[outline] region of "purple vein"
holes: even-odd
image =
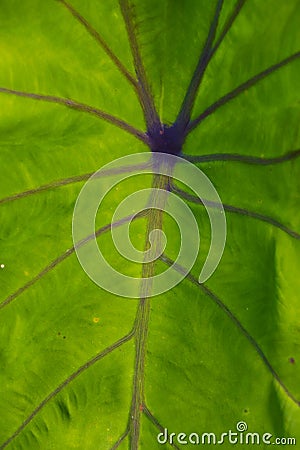
[[[147,135],[126,122],[110,114],[89,105],[84,104],[71,99],[49,95],[38,94],[20,91],[6,88],[0,87],[0,92],[40,101],[62,105],[72,109],[93,115],[100,118],[113,125],[129,133],[146,144],[148,143]]]
[[[188,125],[186,134],[192,131],[195,127],[219,108],[235,98],[239,95],[247,90],[269,75],[273,73],[279,69],[296,60],[300,57],[300,52],[297,52],[292,55],[271,66],[247,80],[236,88],[217,100],[216,102],[211,105],[195,119],[190,121],[189,125]]]
[[[88,236],[67,250],[55,259],[49,264],[45,267],[35,276],[22,286],[13,293],[8,296],[4,301],[0,303],[0,309],[4,308],[39,281],[61,263],[73,254],[77,249],[86,244],[96,237],[98,237],[108,231],[113,227],[115,228],[121,226],[126,223],[132,220],[135,220],[140,217],[147,215],[147,211],[142,211],[136,214],[125,217],[115,222],[106,225],[100,228],[92,235]]]
[[[190,120],[191,113],[196,96],[202,79],[206,68],[207,67],[212,49],[212,45],[214,40],[218,24],[219,19],[223,4],[223,0],[217,0],[214,16],[209,29],[205,44],[201,53],[196,67],[189,85],[184,99],[177,117],[176,122],[181,130],[185,130]]]
[[[199,289],[217,305],[229,318],[237,327],[249,342],[256,351],[259,356],[274,378],[278,383],[284,391],[289,398],[300,408],[300,401],[296,399],[292,393],[290,392],[277,373],[263,351],[259,345],[249,332],[245,328],[240,321],[221,300],[218,296],[214,293],[204,284],[200,284],[196,278],[193,275],[189,274],[185,277],[189,281]],[[181,266],[177,264],[166,255],[162,255],[160,259],[169,266],[180,273],[186,274],[187,271]]]
[[[223,153],[203,155],[193,155],[181,154],[181,157],[191,162],[196,163],[208,162],[219,161],[233,161],[257,165],[270,165],[277,164],[295,159],[300,156],[300,149],[299,149],[288,152],[283,155],[275,157],[259,157],[248,155],[237,154]]]
[[[262,221],[271,225],[281,230],[297,240],[300,240],[300,234],[278,221],[270,217],[263,214],[251,211],[250,210],[222,203],[224,210],[233,213],[235,213]],[[173,183],[169,186],[171,190],[176,193],[183,198],[191,202],[204,206],[203,201],[198,197],[194,195],[190,194],[179,188]],[[205,204],[210,207],[219,207],[218,203],[211,201],[205,201]]]
[[[4,449],[13,439],[17,437],[42,409],[46,405],[67,386],[76,378],[82,373],[88,369],[97,362],[102,359],[113,351],[132,339],[134,335],[134,329],[131,332],[124,336],[113,344],[103,350],[94,357],[81,366],[66,379],[44,399],[32,412],[12,435],[0,446],[0,450]]]
[[[88,180],[95,172],[88,172],[90,173],[83,174],[54,181],[44,185],[39,186],[35,188],[27,190],[8,196],[4,198],[0,199],[0,205],[14,201],[23,198],[54,189],[71,184],[82,182]],[[99,177],[106,176],[114,175],[120,173],[134,172],[138,170],[142,170],[148,167],[152,167],[150,162],[145,164],[140,164],[128,166],[124,166],[119,168],[114,168],[101,171]],[[98,178],[96,174],[94,178]]]
[[[210,53],[209,60],[210,60],[219,47],[230,30],[232,26],[239,14],[246,1],[247,0],[238,0],[234,8],[232,13],[227,20],[220,34],[220,35],[212,49]]]
[[[102,37],[84,17],[74,8],[71,4],[64,0],[58,0],[73,16],[76,20],[84,26],[86,30],[95,40],[98,43],[118,69],[124,76],[133,86],[137,90],[137,82],[133,76],[130,73],[119,59],[114,53]]]
[[[119,0],[120,9],[122,13],[132,54],[135,69],[138,81],[138,90],[140,101],[142,106],[147,127],[152,129],[160,126],[160,122],[154,103],[149,83],[147,77],[145,68],[142,60],[135,30],[135,27],[133,19],[132,6],[128,0]]]
[[[143,411],[145,415],[156,427],[156,428],[162,432],[164,432],[164,428],[159,422],[156,418],[151,412],[145,404],[143,406]],[[168,442],[171,447],[177,449],[175,450],[179,450],[179,447],[172,442],[173,443],[170,443]]]

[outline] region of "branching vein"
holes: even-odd
[[[237,327],[254,348],[272,375],[284,391],[289,398],[300,408],[300,401],[296,399],[294,395],[290,392],[277,373],[261,348],[254,338],[250,334],[244,327],[240,321],[220,299],[217,295],[210,290],[204,283],[200,284],[196,278],[193,275],[189,274],[186,277],[188,281],[189,281],[199,289],[217,305],[230,319]],[[177,264],[166,255],[162,255],[160,259],[169,266],[180,273],[186,273],[186,270],[184,268]]]
[[[260,81],[276,71],[281,68],[287,65],[296,60],[300,57],[300,52],[296,52],[290,56],[271,66],[247,80],[236,88],[217,100],[216,102],[211,105],[195,119],[191,120],[187,128],[187,134],[193,130],[199,124],[206,118],[213,113],[222,106],[223,106],[250,88],[255,85]]]
[[[45,102],[52,103],[64,106],[75,110],[93,115],[127,132],[132,135],[146,144],[148,144],[148,140],[147,135],[121,119],[114,116],[99,109],[83,103],[78,102],[74,100],[66,98],[56,96],[25,92],[6,88],[0,86],[0,93],[4,93],[40,101]]]
[[[141,56],[134,25],[132,6],[129,0],[119,0],[119,4],[127,31],[128,39],[130,44],[134,65],[138,80],[138,91],[140,100],[144,113],[146,123],[148,128],[154,129],[160,126],[160,122],[158,114],[156,110],[153,98],[143,62]]]
[[[210,55],[209,60],[210,60],[217,50],[230,30],[232,26],[237,18],[242,8],[246,2],[246,0],[238,0],[236,4],[232,13],[226,22],[221,32],[219,37],[215,43],[210,53]]]
[[[49,264],[41,271],[35,276],[13,293],[8,296],[4,301],[0,303],[0,309],[1,309],[8,305],[26,291],[34,285],[45,276],[61,263],[74,253],[76,249],[86,244],[96,237],[101,235],[108,231],[113,227],[118,227],[132,220],[134,220],[147,214],[147,211],[142,211],[135,215],[131,215],[117,221],[104,226],[100,228],[92,235],[88,236],[74,246],[67,250]]]
[[[129,428],[128,427],[125,431],[116,442],[111,448],[110,450],[116,450],[122,443],[126,438],[128,436],[129,432]]]
[[[299,157],[300,155],[300,149],[299,149],[288,152],[284,155],[273,157],[260,157],[248,155],[239,154],[231,153],[224,153],[201,155],[195,155],[181,154],[181,157],[191,162],[196,163],[208,162],[219,161],[234,161],[248,164],[261,165],[271,165],[278,164],[284,162],[290,161]]]
[[[0,199],[0,205],[31,196],[42,192],[47,191],[68,185],[85,181],[89,179],[95,173],[93,172],[87,173],[54,181],[37,187],[32,189],[26,190]],[[119,168],[114,168],[100,171],[99,177],[109,176],[114,175],[121,173],[134,173],[136,172],[152,166],[151,160],[149,158],[149,163],[143,164],[139,164],[128,166],[123,166]],[[95,174],[95,179],[99,178]]]
[[[223,203],[222,203],[224,210],[229,212],[238,214],[256,219],[262,221],[271,225],[283,231],[295,239],[300,240],[300,234],[273,218],[263,214],[248,210],[248,209],[238,207]],[[183,198],[191,202],[204,206],[203,201],[198,197],[192,194],[188,193],[181,189],[176,186],[174,182],[170,186],[171,190],[176,193]],[[219,207],[218,203],[210,201],[206,201],[206,204],[211,207]]]
[[[73,16],[74,18],[84,26],[87,31],[95,40],[98,43],[118,69],[131,84],[137,89],[137,80],[133,77],[120,60],[111,49],[97,30],[95,30],[91,24],[68,2],[64,0],[58,0]]]
[[[198,90],[206,68],[210,59],[212,49],[212,45],[214,40],[221,11],[223,3],[223,0],[218,0],[217,2],[215,11],[213,19],[209,29],[205,44],[200,56],[199,60],[189,85],[184,99],[179,113],[177,117],[176,122],[181,130],[184,131],[189,122],[192,109]]]
[[[160,432],[164,432],[164,428],[159,422],[157,419],[151,412],[145,404],[143,406],[143,411],[145,415],[156,427]],[[179,448],[176,444],[168,442],[169,445],[177,450],[179,450]]]
[[[9,443],[21,433],[24,429],[35,417],[42,409],[45,406],[58,394],[76,378],[82,373],[92,366],[97,362],[133,338],[135,332],[131,331],[131,332],[120,339],[110,346],[103,350],[94,357],[81,366],[74,372],[55,389],[44,399],[24,421],[16,431],[1,445],[0,450],[4,449]]]

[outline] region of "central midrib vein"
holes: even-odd
[[[130,450],[137,450],[139,442],[141,419],[142,412],[145,401],[144,395],[145,373],[145,362],[150,313],[150,299],[149,295],[152,289],[152,278],[155,274],[156,258],[152,262],[144,263],[142,269],[141,296],[136,317],[135,330],[135,362],[132,400],[130,414]],[[150,197],[150,203],[152,207],[149,211],[146,235],[145,252],[150,248],[149,237],[152,230],[162,230],[164,205],[166,204],[168,193],[167,188],[169,183],[167,175],[154,174],[152,185],[152,189],[162,189],[159,193],[153,190]],[[151,254],[155,254],[160,248],[160,236],[156,235],[155,239],[152,243]],[[153,206],[157,208],[153,210]]]

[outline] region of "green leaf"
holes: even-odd
[[[1,394],[0,449],[159,449],[158,434],[168,429],[166,448],[194,448],[193,439],[184,445],[182,433],[215,433],[236,432],[237,422],[246,422],[249,433],[272,434],[271,443],[277,438],[300,438],[300,381],[299,270],[300,235],[299,196],[300,5],[298,0],[279,2],[272,0],[167,0],[73,1],[2,0],[0,11],[1,68],[0,72],[1,230],[0,246],[1,308],[0,386]],[[133,245],[142,252],[149,248],[149,234],[155,227],[164,231],[168,240],[164,253],[153,263],[128,262],[118,252],[110,235],[110,224],[122,231],[136,212],[134,203],[122,221],[114,222],[113,213],[120,202],[139,189],[158,188],[182,198],[192,210],[201,234],[200,252],[192,270],[175,288],[151,298],[151,281],[142,281],[140,299],[118,297],[92,282],[79,263],[72,239],[72,219],[75,202],[84,184],[94,172],[115,159],[131,154],[150,154],[150,150],[176,154],[194,163],[209,177],[222,199],[227,221],[227,240],[222,260],[211,278],[202,285],[197,281],[210,247],[210,226],[204,206],[188,187],[169,178],[121,167],[130,177],[110,190],[96,216],[97,241],[105,257],[118,271],[131,277],[148,278],[169,269],[180,274],[185,268],[173,264],[180,249],[180,234],[175,220],[155,208],[136,215],[129,228]],[[224,449],[231,446],[226,437]],[[108,174],[103,186],[111,180]]]

